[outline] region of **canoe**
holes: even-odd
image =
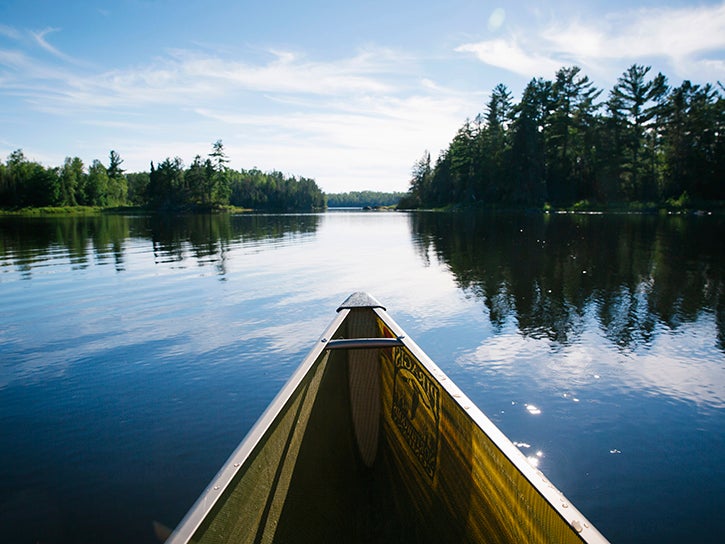
[[[605,543],[606,539],[472,402],[404,332],[377,300],[365,293],[354,293],[339,308],[335,317],[304,360],[171,535],[167,543],[378,542]]]

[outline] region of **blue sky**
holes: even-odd
[[[662,71],[674,86],[686,79],[699,83],[725,81],[725,2],[649,0],[586,2],[580,0],[487,2],[478,0],[298,1],[144,0],[82,1],[0,0],[0,157],[21,148],[28,157],[49,166],[60,166],[66,156],[78,156],[88,165],[96,158],[105,163],[112,148],[122,156],[127,171],[147,171],[150,163],[179,155],[188,165],[197,154],[209,154],[212,142],[222,139],[233,168],[257,168],[314,178],[325,192],[360,190],[407,190],[412,165],[427,149],[435,158],[466,120],[483,111],[491,89],[500,82],[507,85],[517,99],[531,77],[553,78],[558,67],[578,65],[606,95],[623,71],[633,63],[652,65],[653,72]]]

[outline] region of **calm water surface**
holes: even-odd
[[[155,521],[174,527],[329,323],[338,304],[352,291],[367,290],[381,300],[399,323],[519,447],[613,542],[720,542],[719,522],[725,501],[725,269],[723,247],[725,225],[721,217],[418,214],[333,212],[319,215],[259,215],[162,218],[112,216],[46,219],[0,218],[0,541],[12,543],[153,543]]]

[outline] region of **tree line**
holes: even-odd
[[[313,179],[285,175],[276,171],[264,173],[257,169],[236,171],[226,166],[229,161],[220,139],[212,145],[212,151],[204,158],[198,154],[187,168],[180,158],[167,158],[157,164],[151,163],[149,172],[126,173],[121,167],[123,161],[116,151],[110,151],[108,166],[95,159],[87,169],[79,157],[67,158],[61,167],[46,167],[27,158],[20,149],[11,153],[5,164],[0,163],[0,207],[12,209],[51,206],[94,206],[107,207],[131,205],[147,207],[158,210],[209,210],[229,205],[257,210],[304,211],[325,207],[325,196]]]
[[[406,193],[398,192],[358,191],[351,191],[353,192],[336,193],[327,195],[327,205],[331,207],[369,207],[396,206]]]
[[[621,75],[605,100],[599,100],[602,93],[578,67],[561,67],[553,81],[535,77],[527,84],[518,103],[513,102],[511,93],[503,83],[495,87],[483,113],[466,121],[433,165],[428,151],[413,166],[409,191],[401,203],[401,207],[440,207],[453,204],[530,206],[623,203],[633,202],[652,203],[725,200],[725,103],[722,83],[699,85],[686,80],[678,87],[671,87],[663,74],[650,75],[651,67],[634,64]]]

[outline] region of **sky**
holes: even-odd
[[[552,80],[561,67],[578,66],[606,96],[619,77],[631,64],[643,64],[667,76],[670,84],[725,82],[725,1],[635,0],[582,1],[368,0],[359,2],[312,0],[223,1],[219,0],[0,0],[0,161],[17,149],[46,166],[60,166],[66,157],[80,157],[87,166],[96,158],[107,165],[110,149],[120,154],[127,172],[148,171],[150,163],[179,156],[188,166],[197,154],[206,157],[215,141],[222,140],[232,168],[271,170],[311,178],[327,193],[367,190],[407,191],[412,166],[427,150],[435,160],[466,120],[483,112],[491,90],[502,82],[518,101],[526,83],[536,76]]]

